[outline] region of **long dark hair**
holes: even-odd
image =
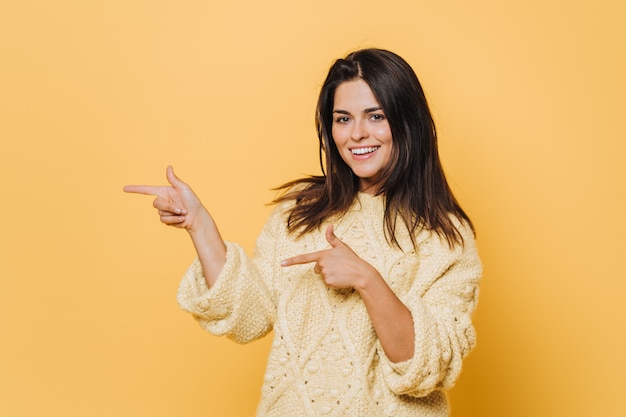
[[[290,232],[297,232],[301,235],[319,228],[325,219],[337,214],[344,214],[353,203],[359,189],[359,179],[341,157],[332,136],[334,98],[337,87],[344,82],[362,79],[368,84],[387,117],[392,135],[392,148],[390,160],[382,175],[383,180],[377,192],[385,197],[385,236],[390,243],[400,247],[395,235],[397,220],[401,219],[408,229],[414,247],[416,234],[422,229],[432,230],[446,239],[451,248],[458,244],[463,244],[463,239],[452,218],[465,222],[473,229],[472,223],[455,198],[446,180],[439,158],[435,126],[421,85],[414,71],[406,61],[394,53],[380,49],[362,49],[334,62],[321,89],[316,110],[316,125],[319,141],[319,156],[323,175],[303,178],[288,182],[279,187],[284,193],[276,199],[275,203],[295,199],[297,204],[290,208],[287,225]]]

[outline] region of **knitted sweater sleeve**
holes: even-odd
[[[215,335],[224,335],[239,343],[246,343],[257,339],[267,334],[272,329],[275,318],[275,305],[272,295],[272,282],[279,264],[275,254],[275,238],[280,220],[280,212],[276,208],[257,239],[254,257],[248,257],[242,247],[235,243],[227,242],[226,262],[214,285],[209,289],[206,283],[200,262],[197,258],[187,270],[180,284],[177,299],[181,308],[192,314],[203,328]]]
[[[460,230],[464,240],[464,245],[451,250],[445,241],[433,235],[420,249],[420,262],[412,287],[401,299],[410,310],[414,321],[415,339],[414,357],[404,362],[393,363],[386,356],[379,341],[378,348],[381,359],[385,380],[390,389],[398,395],[408,395],[416,397],[423,397],[436,390],[446,390],[453,386],[461,370],[462,360],[475,346],[476,336],[471,317],[476,305],[482,268],[478,255],[473,234],[469,228],[461,226]]]

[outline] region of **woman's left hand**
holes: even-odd
[[[335,235],[333,225],[329,225],[326,231],[326,238],[332,248],[315,252],[300,255],[283,260],[280,265],[284,267],[315,262],[314,271],[321,276],[327,286],[334,289],[355,288],[357,291],[365,285],[367,281],[379,275],[378,271],[371,265],[362,259],[346,244]]]
[[[412,314],[388,285],[376,269],[370,264],[362,259],[347,245],[335,236],[332,224],[326,231],[326,238],[332,248],[285,259],[280,263],[284,267],[315,262],[314,271],[320,275],[327,286],[336,289],[354,288],[360,295],[364,303],[379,340],[388,358],[394,362],[405,361],[413,357],[415,335]]]

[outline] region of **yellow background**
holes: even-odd
[[[217,220],[225,237],[251,248],[269,210],[270,188],[305,174],[318,173],[313,111],[319,87],[332,60],[360,46],[388,47],[409,60],[422,80],[439,128],[442,159],[456,193],[475,222],[485,271],[476,324],[480,340],[451,395],[454,416],[623,416],[626,367],[625,167],[626,111],[625,8],[619,0],[433,1],[191,1],[47,1],[19,0],[0,4],[0,416],[252,416],[258,396],[270,338],[244,347],[203,332],[175,303],[178,280],[195,253],[185,233],[159,225],[149,198],[121,193],[126,183],[162,184],[167,163],[194,187]]]

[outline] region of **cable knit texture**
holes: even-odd
[[[423,231],[417,236],[417,250],[413,248],[406,228],[398,226],[397,237],[404,250],[392,246],[385,240],[383,219],[385,199],[360,193],[351,209],[344,215],[327,221],[335,225],[335,234],[361,257],[376,268],[412,314],[415,330],[415,356],[406,362],[394,363],[387,358],[378,340],[362,300],[356,291],[328,289],[313,270],[314,264],[280,267],[280,260],[297,255],[329,248],[323,230],[300,237],[287,233],[285,211],[290,203],[284,203],[276,207],[258,238],[254,256],[249,258],[239,245],[227,242],[227,261],[214,286],[208,290],[198,259],[189,268],[180,285],[178,299],[180,306],[192,314],[206,330],[217,335],[225,335],[239,343],[248,343],[273,331],[274,339],[270,353],[257,417],[333,416],[380,417],[424,416],[441,417],[449,414],[445,391],[452,387],[461,369],[462,360],[475,345],[475,332],[471,322],[471,315],[476,305],[481,268],[473,236],[468,227],[457,223],[466,243],[453,249],[434,233]]]

